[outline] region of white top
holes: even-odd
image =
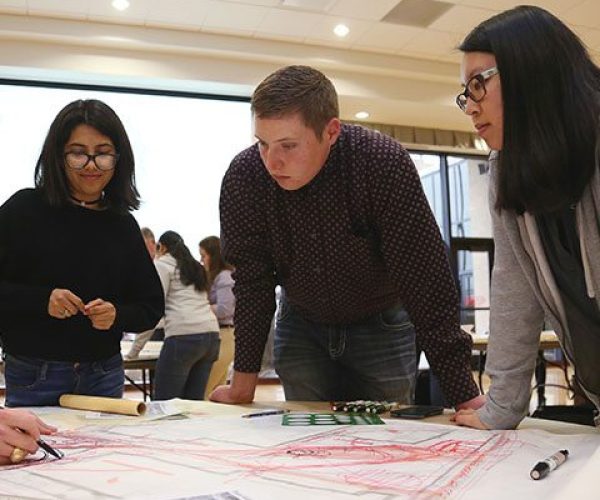
[[[163,288],[165,299],[165,337],[180,335],[214,332],[219,332],[219,326],[216,318],[210,308],[207,293],[197,291],[193,285],[184,285],[181,281],[175,258],[169,254],[165,254],[154,261]]]

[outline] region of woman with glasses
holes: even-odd
[[[197,400],[203,400],[211,368],[219,355],[219,324],[210,307],[207,294],[208,282],[204,268],[191,254],[180,235],[173,231],[167,231],[159,239],[155,263],[163,288],[165,299],[165,340],[156,367],[154,400],[163,400],[178,398]]]
[[[139,207],[139,196],[134,183],[134,158],[128,137],[119,118],[109,106],[98,100],[80,100],[71,103],[59,112],[50,127],[35,169],[35,188],[18,191],[0,207],[0,326],[4,352],[7,406],[56,405],[63,393],[116,397],[122,397],[124,376],[120,345],[122,331],[140,332],[153,327],[163,314],[164,304],[160,282],[131,211]]]
[[[599,161],[600,70],[592,61],[580,39],[553,15],[537,7],[522,6],[499,14],[477,26],[465,39],[459,48],[463,51],[462,78],[466,88],[457,98],[458,106],[470,116],[477,131],[493,151],[491,157],[490,199],[495,247],[495,262],[492,279],[490,338],[486,367],[491,379],[491,386],[483,406],[477,410],[459,411],[455,418],[459,424],[488,429],[514,428],[528,412],[532,375],[538,350],[540,333],[546,319],[556,332],[568,359],[574,367],[577,381],[596,407],[600,407],[600,185]]]

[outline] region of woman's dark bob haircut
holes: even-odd
[[[89,125],[111,140],[119,156],[113,176],[104,191],[105,208],[121,213],[125,213],[140,207],[139,194],[135,186],[134,157],[128,136],[120,119],[110,107],[101,101],[92,99],[74,101],[62,109],[51,124],[35,169],[35,187],[43,192],[52,207],[70,204],[70,192],[65,170],[64,149],[74,129],[81,124]]]
[[[498,157],[498,191],[496,209],[512,209],[520,213],[527,211],[533,214],[554,212],[578,201],[596,168],[596,150],[600,104],[600,70],[592,61],[582,41],[555,16],[540,8],[529,6],[521,6],[496,15],[477,26],[465,39],[459,47],[462,52],[486,52],[494,55],[501,80],[503,107],[503,145]]]

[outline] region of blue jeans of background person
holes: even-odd
[[[205,390],[213,363],[218,359],[220,345],[219,332],[208,332],[206,333],[170,336],[165,339],[156,367],[154,386],[154,400],[165,400],[176,398],[199,400],[204,399]]]
[[[358,322],[345,325],[325,325],[305,319],[283,297],[280,303],[276,326],[274,351],[275,367],[283,386],[286,400],[319,401],[381,400],[396,401],[408,404],[413,402],[416,374],[416,358],[415,331],[406,311],[398,305]]]
[[[121,353],[104,360],[89,362],[77,362],[47,361],[34,358],[5,354],[6,406],[12,407],[25,406],[51,406],[58,405],[60,396],[64,394],[77,394],[121,398],[123,394],[124,378],[124,372]]]

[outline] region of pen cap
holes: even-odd
[[[550,471],[550,467],[547,463],[543,462],[538,462],[531,471],[530,473],[530,477],[535,480],[538,480],[544,478]]]

